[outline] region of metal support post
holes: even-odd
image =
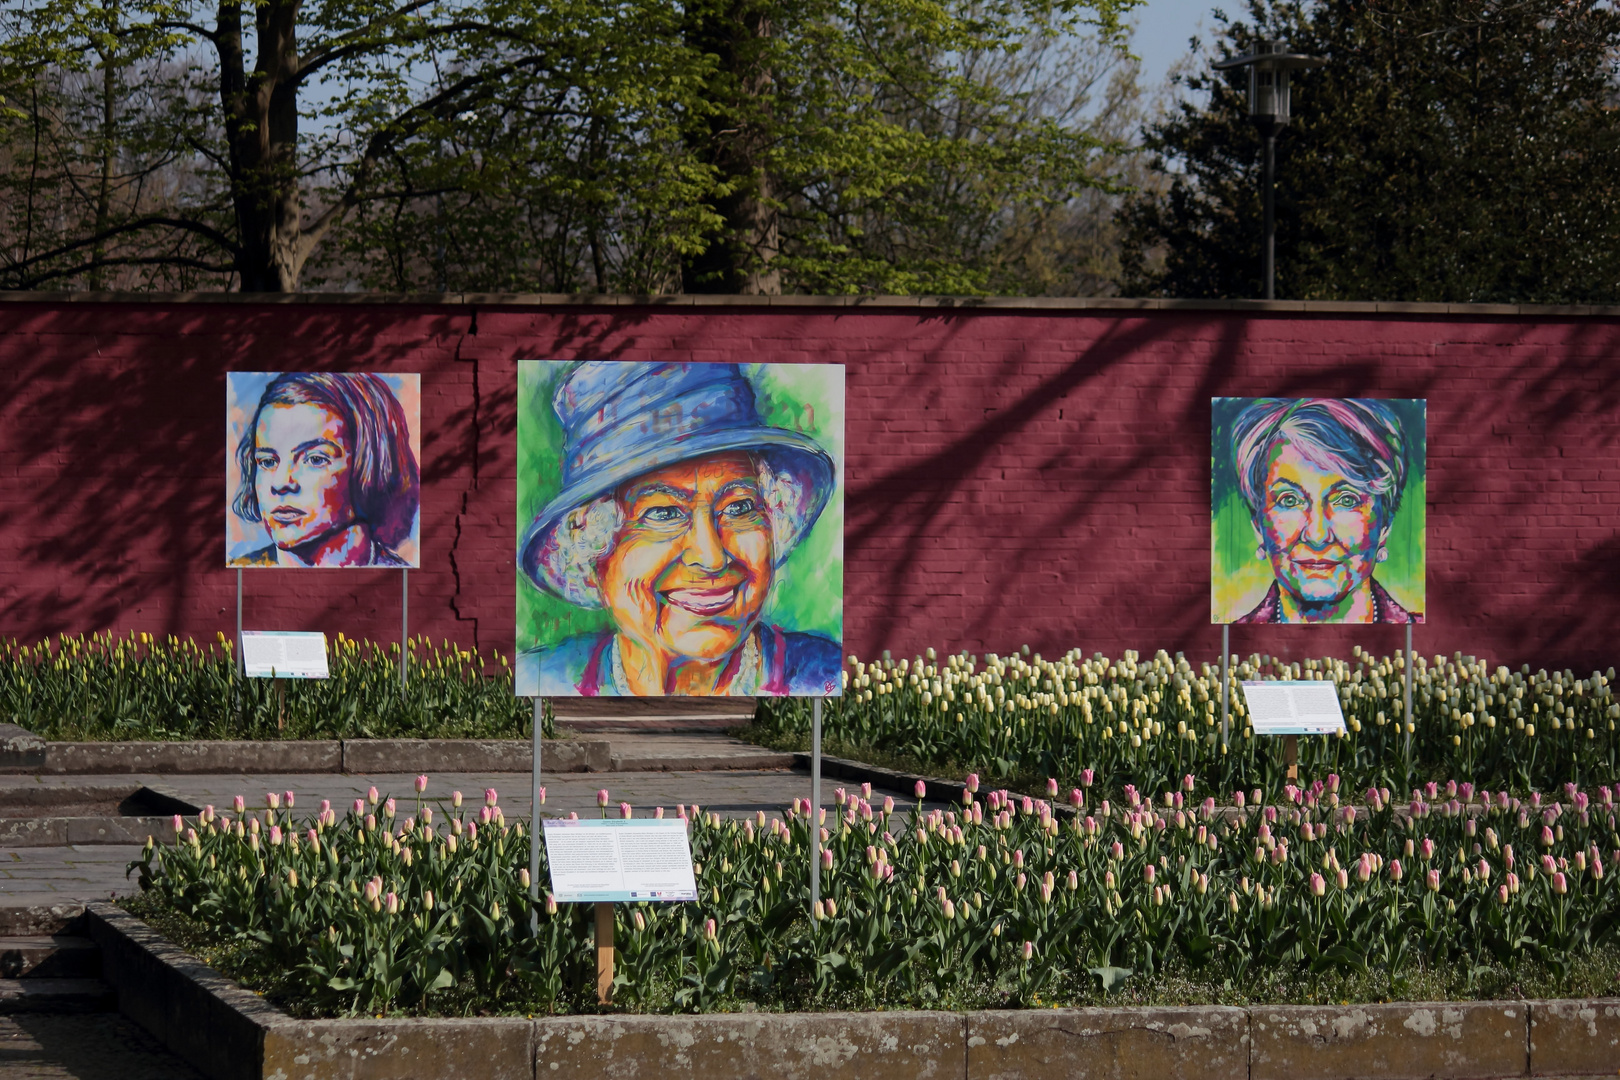
[[[531,779],[531,818],[529,864],[530,883],[529,894],[531,902],[530,925],[532,930],[538,930],[538,906],[540,893],[539,874],[539,859],[542,830],[541,819],[540,782],[542,770],[542,734],[544,699],[536,696],[533,700],[533,717]]]
[[[812,698],[812,786],[810,824],[812,837],[811,852],[812,860],[810,877],[811,903],[812,911],[820,900],[821,840],[820,831],[821,776],[822,710],[822,698]]]

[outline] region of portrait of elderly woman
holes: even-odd
[[[757,365],[590,361],[573,363],[528,361],[519,364],[519,598],[516,691],[520,696],[837,695],[841,689],[842,511],[839,458],[842,440],[843,368],[831,365]]]
[[[1214,399],[1212,617],[1216,623],[1422,623],[1424,579],[1425,403],[1418,399]]]
[[[413,567],[418,565],[420,482],[418,464],[419,376],[360,373],[236,373],[227,375],[227,452],[227,563],[237,567]]]

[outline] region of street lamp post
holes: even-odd
[[[1284,42],[1276,39],[1260,39],[1250,53],[1212,65],[1218,70],[1248,68],[1248,105],[1250,118],[1255,124],[1263,140],[1263,233],[1262,256],[1265,300],[1275,299],[1275,224],[1274,197],[1276,136],[1290,121],[1290,74],[1293,70],[1319,67],[1326,63],[1324,59],[1288,52]]]

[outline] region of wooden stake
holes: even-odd
[[[1293,734],[1284,735],[1284,760],[1287,767],[1286,778],[1292,782],[1298,780],[1298,768],[1297,764],[1298,752],[1298,736]]]
[[[278,731],[285,730],[285,689],[284,680],[278,678],[274,680],[276,689],[278,724]]]
[[[597,989],[599,1004],[610,1004],[614,974],[614,915],[613,904],[609,902],[598,902],[595,907],[595,931],[597,962]]]

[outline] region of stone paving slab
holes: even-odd
[[[165,1049],[148,1033],[117,1012],[78,1016],[36,1015],[0,1016],[0,1080],[205,1080],[203,1075]]]

